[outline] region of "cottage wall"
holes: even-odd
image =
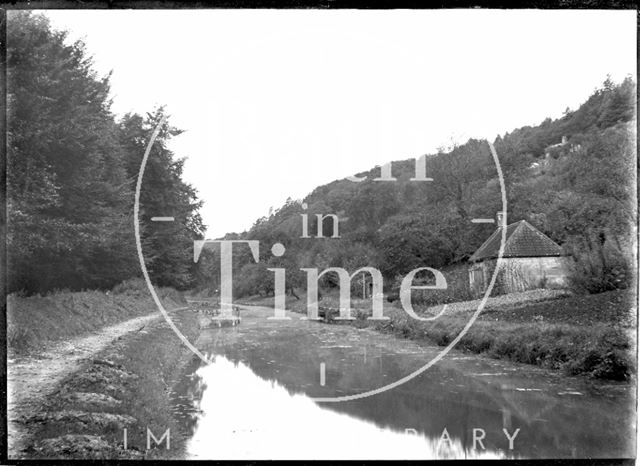
[[[469,267],[469,285],[471,292],[475,295],[479,295],[484,292],[487,286],[490,276],[487,272],[486,262],[474,263]]]
[[[541,288],[561,288],[567,286],[567,268],[566,259],[561,257],[526,257],[522,258],[503,258],[503,265],[496,282],[495,291],[499,294],[517,292]],[[496,258],[473,264],[469,269],[470,286],[476,295],[484,292],[488,286],[497,262]]]
[[[511,258],[505,259],[504,269],[500,274],[500,283],[504,292],[508,293],[540,288],[558,288],[566,286],[566,265],[562,257],[533,257],[531,258]]]

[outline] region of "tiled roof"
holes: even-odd
[[[556,243],[527,222],[523,220],[507,226],[505,247],[503,257],[535,257],[558,256],[562,256],[562,248]],[[498,257],[502,234],[501,230],[499,227],[480,247],[469,259],[471,262],[475,262]]]

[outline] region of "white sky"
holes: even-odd
[[[73,40],[83,37],[101,75],[111,70],[115,113],[150,111],[156,104],[166,104],[174,125],[186,130],[171,146],[179,157],[186,156],[185,179],[196,186],[205,204],[202,213],[211,239],[230,231],[245,231],[259,217],[280,206],[288,196],[301,199],[315,187],[386,162],[435,152],[438,147],[473,137],[494,137],[521,126],[538,124],[546,117],[558,118],[567,106],[575,110],[610,73],[615,82],[636,71],[636,11],[508,11],[488,10],[392,11],[251,10],[107,11],[59,10],[46,12],[55,28],[68,29]]]

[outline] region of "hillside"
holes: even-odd
[[[415,171],[414,159],[394,161],[391,167],[395,182],[373,181],[381,174],[379,166],[356,176],[367,178],[360,182],[343,179],[318,187],[301,201],[290,200],[269,216],[258,219],[249,231],[226,237],[261,240],[261,263],[255,264],[247,252],[239,248],[234,257],[235,296],[272,292],[273,278],[267,267],[286,267],[289,288],[304,286],[303,277],[298,268],[340,266],[350,270],[365,266],[378,267],[384,275],[386,284],[416,267],[449,268],[465,261],[494,229],[493,225],[472,224],[470,219],[493,217],[501,206],[497,173],[486,141],[471,140],[449,151],[426,155],[426,172],[431,182],[410,181]],[[574,282],[586,291],[595,292],[624,287],[629,278],[629,258],[623,252],[635,225],[635,95],[636,83],[629,78],[617,85],[608,79],[575,111],[567,110],[562,118],[545,120],[539,125],[520,128],[497,138],[494,143],[503,170],[507,191],[509,223],[524,219],[558,242],[588,270],[582,272],[591,276]],[[216,250],[210,250],[199,271],[202,284],[218,276]],[[325,238],[317,238],[316,214],[335,214],[339,219],[339,239],[332,238],[333,220],[326,217],[322,225]],[[284,243],[288,252],[281,258],[272,257],[269,246],[276,242]],[[308,238],[302,238],[302,214],[308,214]],[[331,286],[332,277],[324,276],[324,286]]]

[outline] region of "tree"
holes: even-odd
[[[184,159],[175,159],[174,155],[167,147],[167,141],[182,132],[165,121],[155,141],[146,164],[140,195],[140,209],[141,241],[146,264],[153,281],[160,286],[172,286],[182,290],[194,285],[194,276],[196,267],[193,262],[193,241],[203,238],[204,227],[198,211],[203,203],[198,199],[196,190],[182,180]],[[120,141],[128,155],[127,171],[130,179],[137,179],[141,166],[142,156],[152,132],[166,114],[162,107],[144,117],[134,114],[126,114],[120,123]],[[152,222],[151,218],[156,216],[167,216],[175,218],[173,222]]]
[[[57,287],[109,287],[132,274],[134,259],[131,243],[124,245],[122,239],[128,227],[126,208],[131,191],[127,182],[122,153],[116,141],[116,128],[110,109],[108,76],[99,79],[91,69],[92,64],[81,42],[65,45],[65,33],[51,30],[45,17],[23,12],[12,12],[7,28],[8,114],[8,260],[10,265],[9,290],[43,291]]]
[[[67,45],[65,32],[52,30],[46,17],[20,11],[12,11],[7,26],[7,73],[8,131],[7,186],[9,291],[43,292],[57,288],[110,288],[119,282],[140,274],[133,230],[133,206],[135,181],[147,141],[155,124],[163,115],[162,108],[144,118],[130,114],[119,125],[110,110],[109,76],[98,77],[81,41]],[[166,140],[178,131],[166,124],[154,149],[149,166],[142,198],[144,217],[144,246],[154,276],[161,285],[187,287],[192,281],[191,240],[202,235],[202,223],[197,212],[200,205],[194,189],[181,180],[183,160],[175,160],[166,147]],[[149,215],[157,215],[164,207],[176,213],[178,221],[171,225],[154,225],[149,222]]]

